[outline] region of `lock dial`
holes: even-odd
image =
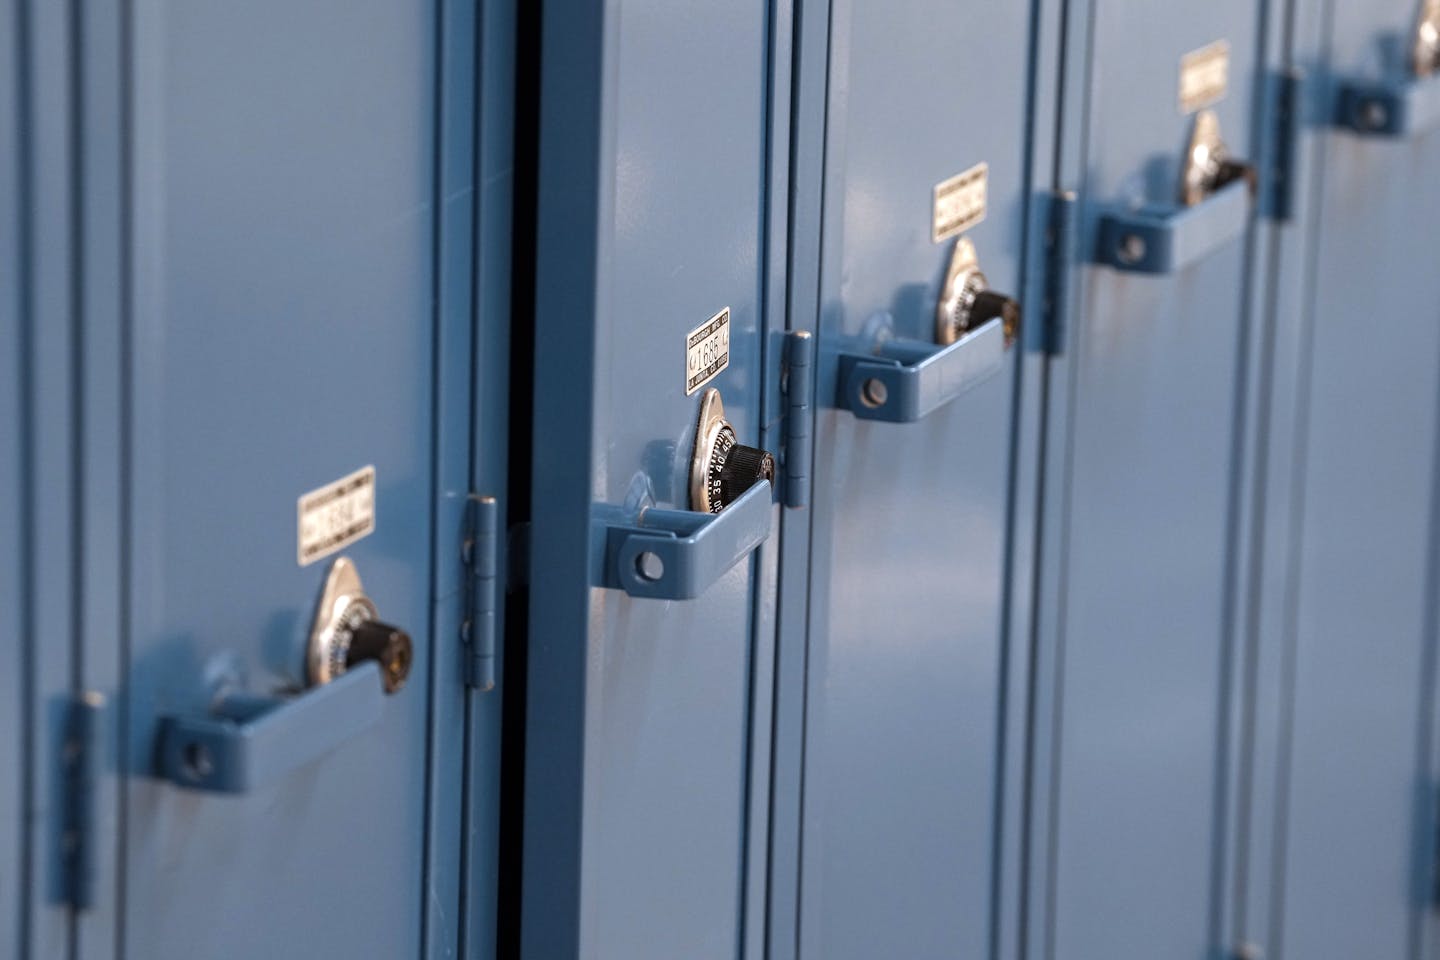
[[[712,388],[706,391],[702,398],[690,476],[691,510],[717,514],[760,480],[774,481],[775,459],[765,450],[740,444],[733,428],[725,418],[720,392]]]
[[[1416,28],[1415,44],[1412,53],[1414,74],[1419,77],[1426,77],[1440,70],[1440,0],[1424,0]]]
[[[1247,180],[1253,188],[1255,180],[1254,169],[1247,164],[1231,159],[1220,132],[1218,115],[1212,110],[1206,109],[1197,113],[1182,175],[1181,200],[1185,206],[1193,206],[1220,188],[1238,179]]]
[[[936,341],[941,344],[949,344],[993,319],[1001,317],[1007,347],[1015,341],[1021,320],[1020,304],[1013,299],[990,289],[984,273],[980,270],[974,245],[968,238],[962,237],[956,241],[936,315]]]
[[[380,621],[375,604],[365,593],[356,568],[348,558],[342,557],[336,560],[329,571],[312,630],[308,654],[308,668],[310,683],[318,685],[334,680],[359,663],[369,660],[378,661],[385,693],[394,693],[403,685],[408,676],[413,658],[413,645],[410,637],[405,631]]]

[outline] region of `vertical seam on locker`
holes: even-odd
[[[1071,337],[1074,348],[1066,389],[1063,471],[1064,484],[1059,511],[1056,549],[1059,562],[1054,618],[1053,689],[1050,720],[1049,797],[1047,816],[1047,877],[1045,895],[1045,957],[1053,959],[1056,946],[1058,863],[1064,687],[1065,627],[1064,613],[1067,603],[1070,537],[1071,483],[1074,467],[1074,435],[1080,366],[1079,355],[1084,346],[1079,335]],[[1085,40],[1080,73],[1081,104],[1078,110],[1079,136],[1078,155],[1082,164],[1089,154],[1091,91],[1098,5],[1092,1],[1085,3],[1084,18]],[[1066,0],[1061,17],[1059,76],[1061,87],[1060,107],[1056,118],[1055,183],[1060,182],[1065,144],[1064,136],[1065,104],[1064,86],[1069,76],[1071,55],[1071,0]]]
[[[69,595],[72,608],[70,681],[73,691],[78,691],[82,682],[82,657],[84,572],[82,563],[84,512],[84,482],[82,440],[85,430],[85,370],[83,354],[84,314],[83,292],[86,272],[83,213],[85,186],[83,166],[83,133],[85,116],[84,35],[80,0],[68,0],[67,17],[68,62],[67,169],[68,233],[66,243],[70,266],[67,279],[70,388],[73,400],[73,419],[70,425],[68,459],[75,479],[71,486],[71,517],[69,532],[71,542]]]
[[[1224,571],[1221,596],[1213,784],[1208,922],[1212,951],[1221,956],[1228,948],[1227,917],[1234,924],[1227,908],[1239,902],[1227,896],[1227,877],[1232,897],[1243,897],[1243,878],[1233,871],[1240,861],[1240,849],[1231,842],[1231,801],[1236,798],[1235,819],[1240,820],[1238,790],[1249,741],[1235,742],[1236,729],[1244,731],[1243,703],[1235,700],[1238,688],[1243,699],[1244,678],[1237,687],[1234,671],[1243,658],[1237,633],[1240,628],[1239,602],[1244,598],[1235,577],[1244,538],[1241,520],[1246,484],[1246,425],[1249,419],[1248,374],[1252,367],[1250,325],[1257,319],[1252,300],[1255,278],[1254,264],[1260,245],[1258,211],[1253,207],[1243,246],[1244,257],[1241,269],[1239,324],[1235,336],[1236,354],[1232,369],[1232,416],[1223,555]],[[1265,147],[1261,127],[1267,115],[1266,80],[1267,2],[1258,3],[1253,14],[1256,40],[1255,77],[1249,97],[1254,108],[1249,133],[1252,157]]]
[[[432,861],[429,838],[434,825],[431,804],[435,765],[435,722],[438,668],[441,660],[436,597],[436,554],[440,540],[437,503],[439,468],[441,392],[441,329],[443,321],[441,290],[440,248],[444,200],[442,174],[443,163],[444,113],[442,104],[444,71],[443,10],[445,0],[437,0],[429,5],[432,21],[431,43],[433,56],[430,105],[432,127],[430,168],[432,209],[429,242],[429,282],[431,298],[430,402],[428,509],[429,548],[426,552],[427,588],[425,593],[429,639],[429,660],[426,681],[424,792],[422,799],[421,864],[419,890],[419,957],[428,957],[429,927],[427,905],[429,901]]]
[[[1235,838],[1231,846],[1237,859],[1230,873],[1234,881],[1231,935],[1249,940],[1251,860],[1250,846],[1255,820],[1254,800],[1257,752],[1255,738],[1258,710],[1262,591],[1255,586],[1265,580],[1265,563],[1274,398],[1270,375],[1275,363],[1279,304],[1279,285],[1268,283],[1263,294],[1262,331],[1254,369],[1258,370],[1254,400],[1253,474],[1247,487],[1250,493],[1249,534],[1235,549],[1246,553],[1247,586],[1238,595],[1243,602],[1235,614],[1243,661],[1241,677],[1241,751],[1237,769]],[[1276,16],[1267,5],[1260,21],[1260,68],[1265,98],[1262,113],[1266,139],[1277,137],[1269,110],[1271,104],[1265,55]],[[1282,69],[1293,66],[1293,11],[1291,3],[1275,0],[1274,7],[1280,10],[1278,60]],[[1273,270],[1283,257],[1282,229],[1277,225],[1265,236],[1265,258]],[[1273,142],[1265,145],[1273,153]]]
[[[35,541],[33,462],[34,458],[34,378],[30,361],[33,351],[33,233],[34,229],[31,142],[33,129],[29,0],[17,0],[15,13],[17,126],[20,145],[18,166],[20,255],[19,375],[21,426],[21,460],[20,483],[23,508],[20,516],[22,664],[21,699],[26,728],[21,738],[22,774],[19,785],[23,827],[19,832],[20,866],[18,937],[22,957],[30,956],[32,894],[35,860],[30,830],[23,828],[33,804],[35,750],[29,731],[36,721],[34,688],[36,676],[34,582],[32,563]]]
[[[86,429],[83,294],[86,271],[84,240],[84,205],[83,134],[85,117],[83,13],[80,0],[68,0],[66,14],[67,136],[66,152],[67,292],[68,373],[73,416],[68,426],[67,460],[72,477],[69,487],[70,516],[67,528],[70,544],[68,563],[69,583],[66,590],[70,606],[70,645],[69,682],[72,696],[81,688],[85,605],[84,544],[86,474],[84,469],[82,444]],[[79,913],[73,907],[66,912],[67,951],[72,960],[79,960]],[[71,898],[77,865],[74,851],[66,851],[65,872]],[[78,840],[82,845],[89,839],[82,834]]]
[[[806,834],[805,830],[808,750],[810,659],[814,609],[807,599],[815,594],[814,555],[816,503],[814,458],[818,456],[819,444],[812,441],[810,470],[812,487],[806,530],[806,589],[805,632],[800,683],[800,712],[798,789],[794,897],[794,956],[799,960],[802,956],[804,870]],[[825,13],[825,34],[820,71],[823,81],[818,92],[820,118],[818,139],[818,194],[816,198],[816,222],[820,239],[815,248],[817,260],[814,295],[816,334],[820,335],[820,315],[823,303],[826,200],[829,151],[831,60],[834,22],[833,8],[828,0],[822,6]],[[797,63],[803,44],[802,16],[817,5],[813,3],[796,2],[798,11],[792,33],[795,38],[791,64]],[[792,84],[792,126],[801,96],[801,83]],[[797,180],[794,171],[796,157],[792,151],[790,180],[793,192]],[[796,224],[793,215],[787,227],[787,239],[792,239]],[[818,418],[820,408],[818,401],[813,408]],[[792,67],[792,74],[797,77],[803,74]],[[787,290],[791,282],[787,271]],[[818,438],[818,429],[811,432]]]
[[[1027,639],[1026,702],[1022,769],[1023,773],[1020,852],[1017,956],[1022,960],[1031,960],[1032,893],[1034,877],[1043,871],[1035,861],[1036,772],[1040,682],[1039,667],[1042,662],[1040,646],[1042,604],[1043,600],[1048,461],[1050,446],[1051,367],[1060,359],[1049,351],[1041,357],[1037,388],[1037,417],[1036,486],[1033,498],[1035,521],[1031,536],[1033,577],[1029,599],[1031,614]],[[1063,90],[1066,61],[1066,24],[1069,10],[1067,0],[1056,0],[1057,17],[1056,54],[1052,84],[1051,150],[1048,181],[1052,192],[1059,187]],[[1046,895],[1054,878],[1049,875],[1049,860],[1053,846],[1046,834]],[[1041,24],[1038,15],[1033,23],[1038,45]],[[1041,948],[1049,951],[1048,921]],[[1046,804],[1047,828],[1051,823],[1051,804]],[[1038,88],[1040,80],[1036,61],[1034,82]]]
[[[1434,781],[1433,760],[1437,614],[1435,591],[1430,588],[1423,596],[1424,609],[1422,621],[1419,713],[1416,742],[1416,786],[1414,796],[1415,840],[1420,841],[1414,844],[1413,882],[1414,898],[1408,919],[1409,953],[1414,960],[1421,960],[1425,943],[1424,919],[1429,905],[1434,900],[1437,841],[1435,826],[1436,787]],[[1425,564],[1425,584],[1434,584],[1440,569],[1440,490],[1432,483],[1430,511],[1426,526],[1430,533]],[[1440,474],[1440,421],[1432,436],[1431,477]],[[1440,407],[1440,390],[1435,399]]]
[[[756,431],[757,443],[765,430],[766,393],[770,385],[768,374],[770,316],[768,307],[772,152],[774,141],[772,99],[775,69],[775,0],[765,4],[764,40],[765,72],[761,98],[760,157],[761,180],[758,192],[757,240],[758,322],[760,345]],[[748,616],[748,640],[745,717],[741,787],[743,829],[741,835],[737,889],[738,914],[736,928],[737,956],[745,957],[749,919],[750,853],[754,806],[752,798],[757,692],[756,659],[763,588],[763,566],[758,549],[748,557],[750,583],[758,589],[751,589]],[[775,641],[778,649],[779,621],[775,621]],[[772,696],[772,743],[774,709]]]
[[[479,318],[479,285],[478,240],[480,232],[480,170],[482,86],[480,57],[484,42],[484,1],[476,3],[470,91],[476,117],[470,132],[471,171],[470,228],[470,272],[467,293],[467,315],[470,328],[466,411],[468,416],[466,470],[468,490],[476,491],[479,480],[476,469],[479,424],[476,417],[478,368],[476,344]],[[462,692],[464,733],[461,738],[462,762],[460,813],[460,836],[466,839],[459,844],[456,954],[463,957],[469,953],[471,911],[467,909],[472,846],[468,839],[471,835],[474,771],[471,767],[471,734],[474,715],[474,700],[468,682]],[[439,160],[443,155],[443,79],[446,74],[444,60],[444,25],[448,18],[443,9],[448,0],[440,0],[437,16],[437,65],[436,194],[437,198],[436,225],[437,237],[441,235],[445,186]],[[439,319],[441,251],[436,243],[435,293],[437,308],[436,340],[438,372]],[[469,567],[461,571],[466,584],[461,599],[466,603],[471,587]],[[439,441],[436,437],[434,483],[439,484]],[[499,530],[502,538],[509,526],[501,516]],[[437,392],[435,424],[439,426],[439,397]],[[438,543],[432,543],[432,558],[436,553]],[[504,606],[503,583],[500,604]],[[427,835],[427,857],[431,845]],[[427,798],[427,811],[433,807]]]
[[[132,495],[133,477],[133,350],[134,328],[133,299],[133,97],[134,11],[133,0],[121,0],[120,11],[120,209],[120,382],[119,495],[121,550],[118,591],[118,639],[120,646],[120,678],[127,687],[132,654],[131,567],[128,547],[133,541]],[[122,763],[118,795],[115,872],[115,957],[120,960],[125,956],[127,886],[124,882],[128,847],[128,792]],[[115,697],[117,716],[115,728],[122,739],[128,735],[129,712],[127,696]]]
[[[1007,455],[1007,490],[1002,565],[999,648],[993,790],[989,953],[992,960],[999,960],[1003,901],[1006,775],[1013,732],[1008,721],[1011,706],[1009,678],[1013,667],[1012,604],[1014,600],[1012,570],[1015,554],[1019,471],[1024,391],[1024,354],[1022,345],[1012,360],[1014,371],[1010,404],[1010,434]],[[1031,0],[1027,35],[1024,122],[1021,159],[1021,181],[1024,186],[1016,290],[1026,291],[1029,276],[1033,190],[1035,129],[1039,79],[1039,33],[1044,0]],[[1021,783],[1022,817],[1028,816],[1028,762],[1017,769]],[[1020,889],[1024,890],[1026,821],[1022,819],[1019,849]],[[1019,956],[1024,957],[1024,915],[1023,905],[1019,917]],[[1028,760],[1028,731],[1018,731]]]
[[[1313,283],[1304,286],[1299,372],[1295,392],[1297,403],[1296,427],[1290,462],[1298,467],[1292,471],[1292,486],[1282,627],[1281,714],[1277,743],[1276,799],[1272,813],[1272,888],[1275,892],[1270,918],[1272,943],[1275,958],[1283,957],[1284,924],[1287,896],[1288,809],[1290,801],[1296,685],[1296,661],[1306,488],[1304,467],[1309,447],[1310,413],[1308,399],[1311,395],[1315,329],[1314,315],[1315,287]],[[1314,169],[1309,187],[1309,207],[1313,224],[1320,220],[1324,209],[1325,140],[1327,133],[1317,132],[1311,153]],[[1302,276],[1315,278],[1319,256],[1318,231],[1309,230],[1304,247]],[[1328,64],[1332,59],[1333,6],[1327,3],[1322,6],[1324,21],[1321,29],[1320,60]]]

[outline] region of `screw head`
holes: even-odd
[[[888,399],[888,389],[884,382],[877,378],[868,378],[862,386],[861,399],[866,406],[873,408],[884,406]]]
[[[1137,234],[1131,233],[1123,236],[1117,247],[1117,255],[1122,263],[1133,265],[1140,262],[1145,258],[1147,251],[1147,246],[1143,237]]]

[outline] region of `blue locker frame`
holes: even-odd
[[[1434,332],[1435,279],[1424,260],[1427,212],[1438,209],[1432,176],[1440,138],[1391,130],[1378,137],[1347,129],[1338,102],[1346,85],[1404,90],[1408,83],[1401,59],[1417,14],[1413,4],[1348,5],[1292,0],[1269,11],[1277,93],[1290,101],[1273,108],[1272,151],[1286,187],[1261,251],[1269,283],[1255,294],[1269,321],[1256,332],[1257,370],[1249,386],[1244,544],[1237,580],[1244,588],[1245,682],[1256,692],[1240,824],[1248,841],[1237,858],[1234,939],[1276,959],[1327,950],[1416,958],[1434,955],[1436,726],[1437,418],[1440,348]],[[1344,324],[1360,296],[1384,318],[1363,336]],[[1334,572],[1354,564],[1342,581]]]
[[[86,641],[107,629],[114,611],[105,584],[114,571],[116,541],[104,511],[114,502],[113,461],[103,443],[115,415],[114,380],[87,383],[84,377],[115,338],[114,314],[101,309],[87,316],[82,309],[109,294],[103,265],[93,272],[95,291],[85,291],[72,271],[74,262],[106,247],[87,227],[107,213],[83,211],[79,203],[86,176],[100,176],[78,147],[83,136],[78,107],[94,98],[95,73],[78,70],[73,42],[105,22],[105,13],[82,16],[70,6],[20,1],[5,6],[9,90],[6,192],[14,191],[10,230],[13,309],[4,326],[16,368],[9,384],[15,434],[5,444],[14,455],[5,483],[13,533],[14,594],[6,643],[17,665],[13,705],[18,753],[14,788],[16,886],[2,895],[16,908],[0,926],[20,956],[94,955],[107,907],[77,914],[68,904],[94,896],[92,876],[114,862],[91,847],[68,857],[64,849],[69,801],[64,753],[72,705],[84,685],[107,680],[106,656],[86,656]],[[81,518],[96,512],[94,549],[82,540]],[[95,785],[102,793],[114,780]]]
[[[1169,198],[1191,120],[1174,121],[1174,133],[1096,111],[1117,95],[1101,71],[1119,68],[1147,81],[1126,93],[1150,98],[1144,109],[1165,109],[1181,55],[1226,36],[1231,42],[1229,95],[1216,105],[1229,147],[1245,160],[1259,155],[1265,55],[1259,8],[1130,8],[1119,30],[1120,3],[1068,4],[1053,45],[1041,40],[1040,56],[1057,56],[1063,64],[1051,188],[1063,223],[1075,224],[1074,251],[1061,252],[1054,293],[1060,312],[1047,365],[1038,548],[1034,587],[1034,666],[1021,953],[1036,960],[1144,950],[1203,954],[1226,952],[1236,780],[1235,718],[1246,698],[1234,680],[1233,614],[1241,379],[1248,366],[1247,287],[1259,197],[1242,205],[1233,187],[1182,213]],[[1114,222],[1136,231],[1175,230],[1196,255],[1169,267],[1174,277],[1146,277],[1163,266],[1150,260],[1123,266],[1101,243]],[[1181,557],[1158,553],[1167,534],[1135,517],[1158,509],[1171,518],[1204,517],[1170,536],[1198,553]],[[1234,290],[1234,304],[1206,311],[1203,332],[1194,306],[1209,288]],[[1186,587],[1180,602],[1146,578],[1171,568]],[[1146,746],[1130,734],[1168,719],[1169,739]],[[1214,410],[1211,421],[1176,403],[1175,389]],[[1167,509],[1163,499],[1189,482],[1184,509]],[[1143,203],[1171,206],[1159,218],[1133,208]],[[1203,19],[1216,13],[1214,33]]]
[[[0,631],[0,651],[14,667],[0,678],[0,727],[7,731],[0,741],[0,778],[6,785],[0,795],[0,949],[24,956],[29,871],[26,862],[22,812],[28,805],[28,751],[25,740],[28,723],[29,662],[33,652],[25,633],[26,612],[22,598],[28,595],[26,544],[22,538],[29,513],[24,464],[28,409],[24,348],[29,339],[24,320],[22,225],[26,222],[20,198],[28,195],[22,182],[21,116],[24,110],[20,83],[12,83],[0,100],[0,142],[7,145],[0,153],[0,208],[15,212],[0,224],[0,367],[0,499]],[[20,12],[16,0],[0,2],[0,23],[7,25],[0,40],[0,75],[18,79],[22,70]]]
[[[683,474],[699,395],[683,399],[667,345],[725,305],[734,308],[730,367],[715,380],[742,441],[778,450],[783,332],[785,193],[773,187],[788,141],[788,80],[788,3],[715,4],[689,10],[687,22],[662,4],[619,13],[618,3],[551,3],[543,6],[535,326],[534,449],[529,546],[529,624],[521,955],[528,956],[674,955],[675,950],[760,957],[763,951],[776,567],[791,522],[777,503],[765,511],[771,532],[752,555],[693,600],[625,597],[607,545],[645,504],[682,511]],[[708,238],[697,209],[754,238],[737,248]],[[681,272],[652,275],[653,295],[640,299],[639,283],[652,265],[686,257]],[[682,833],[699,845],[680,872],[667,840]],[[660,143],[695,165],[688,175],[671,158],[655,168]],[[629,136],[633,166],[616,173],[617,143]],[[679,98],[704,90],[709,116],[700,117]],[[716,80],[693,74],[703,63],[724,64]],[[684,771],[676,743],[683,733],[692,737]],[[693,197],[676,195],[684,176],[693,176]],[[649,366],[626,370],[623,385],[615,372],[642,357]],[[709,139],[714,147],[701,169],[698,146]],[[626,739],[607,731],[614,723],[634,728]],[[711,793],[695,794],[696,780],[714,781]],[[629,772],[606,783],[601,769]],[[707,824],[686,804],[715,814]],[[647,455],[631,457],[648,436]],[[657,805],[668,794],[680,808]]]
[[[0,490],[5,492],[5,554],[0,557],[7,635],[17,665],[0,696],[20,738],[0,743],[0,764],[15,792],[0,799],[6,832],[0,834],[0,950],[13,946],[18,956],[114,957],[126,939],[123,845],[126,784],[153,775],[145,761],[128,772],[116,740],[123,729],[131,572],[123,560],[138,536],[129,502],[136,485],[133,452],[135,289],[134,229],[135,103],[156,53],[146,60],[134,19],[157,6],[73,5],[7,0],[0,14],[7,25],[0,63],[15,78],[0,113],[7,149],[0,163],[0,196],[15,197],[17,213],[0,232],[0,267],[8,297],[0,306],[0,335],[7,367]],[[431,624],[415,624],[420,641],[435,637],[434,656],[411,679],[411,695],[425,698],[425,736],[417,744],[427,776],[414,828],[420,882],[396,893],[415,905],[417,956],[454,956],[463,936],[486,956],[494,940],[499,691],[467,688],[462,628],[468,582],[461,563],[466,504],[477,486],[502,502],[505,494],[514,3],[436,0],[426,18],[438,70],[422,81],[433,96],[433,207],[422,245],[432,259],[434,300],[426,315],[435,332],[432,385],[424,387],[435,422],[427,440],[434,457],[434,507],[424,498],[435,555],[423,573]],[[82,696],[101,704],[85,741],[90,782],[83,805],[62,764]],[[67,861],[61,831],[79,830],[80,856]]]
[[[1031,165],[1029,157],[1049,154],[1053,123],[1031,123],[1031,116],[1053,117],[1058,89],[1057,56],[1041,53],[1059,21],[1060,5],[1046,2],[1023,14],[1030,23],[1009,78],[1020,87],[1022,107],[1017,117],[956,116],[947,121],[979,128],[990,122],[1013,124],[1019,140],[1016,156],[987,147],[978,128],[969,152],[949,158],[959,169],[966,157],[1004,165],[998,176],[1023,183],[1018,210],[1006,198],[990,216],[1002,226],[982,229],[992,248],[981,259],[1004,265],[990,278],[1026,305],[1022,346],[1006,357],[1007,374],[999,387],[1007,409],[997,449],[986,448],[987,463],[1005,479],[1004,503],[992,518],[1000,533],[989,561],[995,582],[992,674],[994,755],[979,758],[981,768],[993,767],[993,802],[984,803],[993,830],[980,885],[988,890],[983,903],[949,903],[950,887],[933,889],[915,878],[888,878],[918,924],[903,933],[883,924],[869,931],[900,948],[906,933],[940,950],[961,948],[959,944],[935,942],[924,930],[953,921],[956,911],[967,916],[966,927],[977,929],[986,953],[1001,956],[1018,949],[1023,869],[1021,861],[1028,717],[1032,565],[1044,363],[1045,223],[1039,212],[1047,212],[1049,163]],[[787,531],[781,574],[782,634],[778,654],[771,868],[769,956],[815,956],[822,938],[820,906],[864,925],[880,904],[829,890],[818,900],[819,875],[801,865],[802,849],[813,855],[822,832],[812,808],[810,846],[805,846],[805,808],[821,795],[809,780],[806,758],[806,711],[818,708],[826,687],[815,666],[830,638],[815,609],[829,602],[831,588]],[[839,199],[826,200],[827,164],[844,162],[833,141],[846,119],[832,116],[830,70],[847,70],[849,43],[863,44],[871,34],[836,28],[834,5],[819,2],[800,5],[797,13],[791,174],[790,327],[807,329],[842,308],[836,285]],[[850,523],[829,500],[837,478],[818,465],[828,455],[818,434],[809,534],[830,540],[824,525]],[[834,318],[827,335],[820,335],[816,417],[834,416]],[[896,814],[863,777],[851,785],[863,798],[846,797],[856,811],[873,795],[875,823],[884,824]],[[953,616],[957,634],[969,613],[948,603],[930,612],[930,632],[947,632],[942,621]],[[880,501],[904,494],[914,468],[870,492]],[[872,686],[869,694],[881,705],[898,695],[892,687]],[[915,206],[917,220],[929,229],[923,189]],[[916,431],[923,427],[873,424],[876,431]],[[919,744],[896,746],[924,761]],[[841,564],[859,568],[863,558],[847,554]],[[866,599],[880,610],[893,596]],[[913,70],[935,72],[920,56]],[[954,401],[957,409],[975,401],[962,396]],[[955,822],[977,815],[955,810]],[[934,254],[948,256],[951,240]]]

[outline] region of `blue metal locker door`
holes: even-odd
[[[1077,258],[1060,356],[1051,366],[1045,489],[1047,494],[1039,650],[1046,665],[1038,730],[1038,871],[1035,956],[1054,960],[1207,956],[1217,935],[1212,922],[1226,760],[1221,745],[1227,708],[1225,610],[1236,402],[1252,203],[1244,177],[1205,184],[1188,206],[1181,191],[1192,142],[1214,120],[1233,158],[1249,158],[1258,21],[1254,3],[1168,4],[1099,0],[1068,18],[1066,86],[1059,187],[1077,187]]]
[[[130,184],[130,349],[128,652],[123,953],[146,960],[417,956],[421,943],[429,682],[433,467],[436,10],[431,3],[176,3],[142,0],[133,6]],[[409,680],[395,695],[382,696],[373,664],[305,690],[307,645],[326,573],[341,555],[352,560],[382,619],[410,632],[415,642]],[[318,514],[309,494],[365,468],[373,470],[373,531],[328,557],[323,550],[366,524],[365,480],[321,500],[354,509]],[[245,695],[280,696],[258,717]],[[219,708],[247,726],[217,730]]]
[[[1297,314],[1308,330],[1308,373],[1301,383],[1302,424],[1292,489],[1300,520],[1290,570],[1294,606],[1284,639],[1290,663],[1290,756],[1278,777],[1289,785],[1271,814],[1282,859],[1268,957],[1364,956],[1397,959],[1435,955],[1422,938],[1422,917],[1433,917],[1435,848],[1436,443],[1440,382],[1440,278],[1436,268],[1434,223],[1440,212],[1440,134],[1434,126],[1440,93],[1436,77],[1416,78],[1413,62],[1418,4],[1405,0],[1348,3],[1297,2],[1297,32],[1304,37],[1313,21],[1328,25],[1312,46],[1295,51],[1307,74],[1312,179],[1304,184],[1296,221],[1310,235],[1309,297]],[[1389,112],[1410,104],[1402,129],[1379,133],[1346,129],[1345,89],[1386,89],[1398,95]],[[1418,109],[1431,104],[1430,127]]]
[[[737,957],[749,918],[744,915],[747,831],[765,829],[747,811],[751,745],[769,739],[767,718],[752,714],[752,671],[774,591],[752,557],[779,512],[764,484],[714,516],[691,511],[690,464],[703,393],[716,387],[741,444],[758,443],[761,424],[766,175],[770,5],[763,2],[550,2],[543,9],[535,401],[531,539],[522,954],[536,958]],[[729,309],[729,365],[703,387],[687,375],[688,334]],[[656,567],[628,549],[651,535],[674,545]]]
[[[819,354],[815,448],[799,910],[799,955],[807,958],[980,957],[990,950],[1002,740],[1002,610],[1017,379],[1025,368],[1038,383],[1039,357],[1008,341],[1005,319],[977,313],[953,343],[938,330],[937,309],[951,295],[952,266],[971,252],[991,291],[1021,300],[1029,168],[1027,164],[1032,11],[1026,4],[840,3],[831,4],[818,331]]]
[[[24,885],[28,882],[22,857],[25,774],[24,739],[26,735],[24,686],[27,682],[23,597],[25,559],[22,533],[26,509],[23,484],[25,407],[24,346],[22,310],[21,196],[20,88],[12,83],[0,97],[0,210],[11,212],[0,219],[0,655],[15,667],[0,675],[0,779],[4,786],[0,794],[0,951],[23,957],[21,940]],[[17,5],[11,0],[0,1],[0,22],[6,25],[0,40],[0,76],[17,77],[20,63],[20,36]]]

